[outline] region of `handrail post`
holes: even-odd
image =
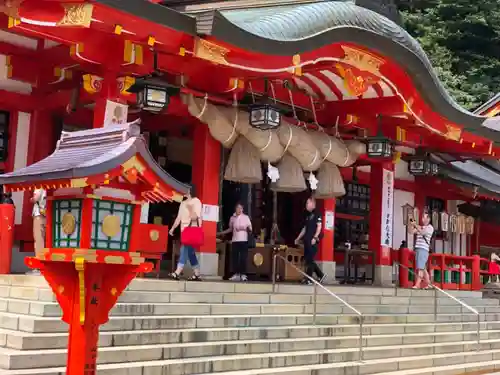
[[[435,287],[434,289],[434,321],[437,322],[438,310],[438,291]]]
[[[276,281],[277,263],[277,258],[278,254],[274,254],[273,258],[272,271],[272,293],[274,294],[276,291]]]
[[[481,346],[480,329],[480,314],[477,314],[477,351],[479,351],[481,350]]]
[[[318,285],[314,284],[313,305],[313,324],[316,325],[317,317],[317,286]]]
[[[359,316],[359,357],[359,361],[361,361],[362,362],[364,358],[363,351],[363,316]]]

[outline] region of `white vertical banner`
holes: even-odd
[[[393,242],[393,220],[394,198],[394,172],[389,170],[383,169],[382,203],[381,218],[382,227],[381,230],[381,245],[388,248],[392,248]]]
[[[113,101],[107,100],[105,114],[104,127],[112,125],[116,125],[123,124],[127,123],[128,113],[128,106],[123,104],[118,103]]]

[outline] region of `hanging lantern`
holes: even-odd
[[[447,212],[444,211],[440,213],[440,225],[439,229],[444,232],[448,232],[449,230],[450,220],[449,216]]]
[[[408,172],[414,176],[430,176],[437,175],[439,171],[439,165],[431,160],[428,154],[418,154],[408,158]]]
[[[403,225],[407,226],[411,222],[409,221],[414,220],[414,207],[407,203],[400,208],[402,208],[403,216]]]
[[[393,152],[393,145],[390,139],[384,136],[382,132],[381,126],[382,116],[378,115],[378,125],[379,127],[377,136],[367,138],[366,142],[367,144],[367,154],[369,158],[378,159],[385,159],[392,158]]]
[[[254,128],[261,130],[270,130],[277,129],[281,124],[281,114],[277,108],[274,105],[265,103],[267,104],[257,104],[250,106],[249,121],[250,125]]]
[[[146,78],[139,78],[135,82],[127,91],[132,93],[136,93],[137,97],[137,104],[139,108],[153,112],[160,112],[168,107],[170,101],[170,97],[178,94],[180,90],[178,87],[169,84],[161,80],[153,78],[148,79]]]

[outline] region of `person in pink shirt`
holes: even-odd
[[[235,212],[230,220],[228,229],[218,234],[219,235],[224,235],[232,232],[232,261],[235,274],[229,279],[232,281],[248,281],[246,273],[246,267],[248,255],[248,245],[249,235],[252,231],[252,226],[251,221],[248,215],[244,214],[242,204],[238,203],[235,208]]]

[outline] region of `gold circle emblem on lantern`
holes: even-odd
[[[160,236],[160,234],[158,230],[151,230],[149,233],[149,234],[151,241],[155,242],[159,240]]]
[[[120,219],[118,216],[112,215],[108,215],[103,219],[102,226],[102,231],[106,236],[110,237],[114,237],[119,233],[120,229]]]
[[[264,258],[262,254],[260,253],[256,253],[253,258],[253,262],[256,267],[258,267],[262,266],[264,262]]]
[[[76,220],[73,214],[68,212],[63,215],[61,225],[62,223],[62,229],[65,234],[69,236],[73,234],[75,232],[76,226]]]

